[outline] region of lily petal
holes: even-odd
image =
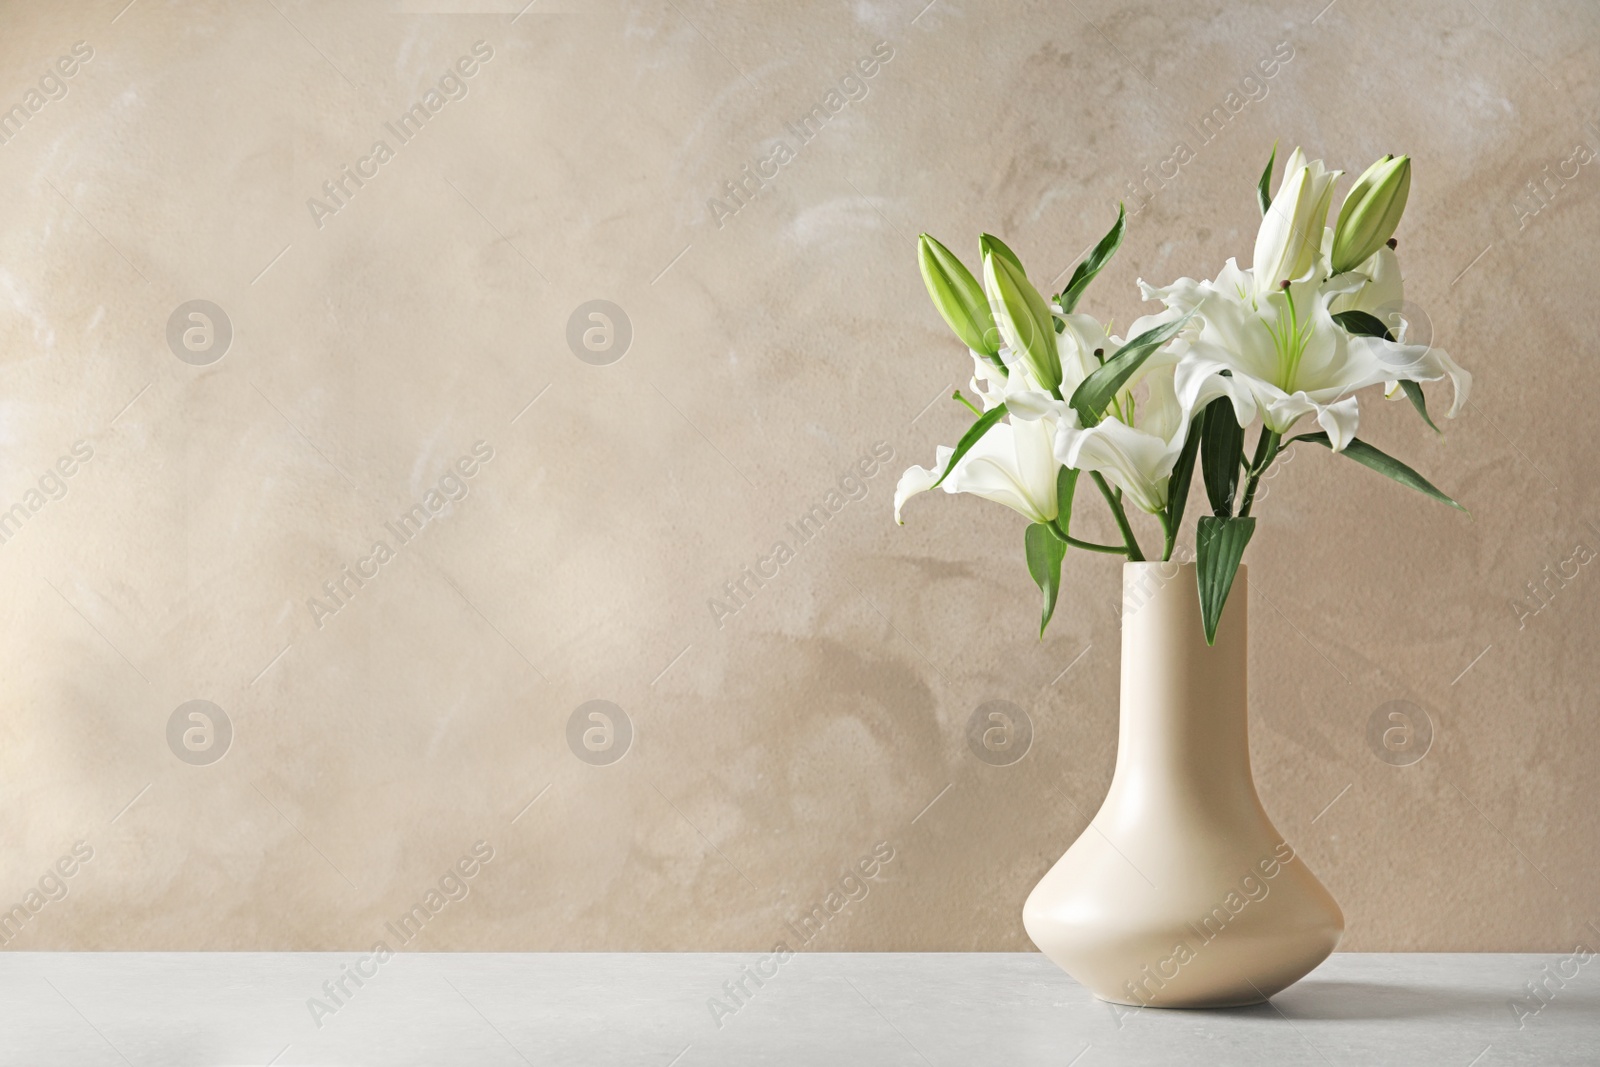
[[[1056,485],[1059,463],[1054,459],[1055,418],[1043,417],[1030,421],[1004,421],[997,423],[960,459],[940,486],[946,493],[968,493],[1001,504],[1038,523],[1053,521],[1058,512]],[[896,521],[906,500],[935,486],[955,450],[947,446],[938,446],[934,469],[912,466],[902,474],[895,493]]]
[[[918,466],[913,466],[904,471],[897,485],[894,500],[895,518],[896,524],[904,524],[901,513],[904,503],[911,497],[932,489],[939,479],[939,472],[944,470],[954,449],[948,446],[939,446],[936,451],[935,469],[929,469]]]
[[[1349,397],[1332,404],[1318,407],[1316,414],[1318,424],[1326,431],[1333,451],[1338,452],[1343,450],[1355,436],[1359,420],[1358,404],[1355,397]]]

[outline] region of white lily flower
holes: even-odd
[[[1447,416],[1454,417],[1466,401],[1472,378],[1441,349],[1351,334],[1331,320],[1330,304],[1370,284],[1370,279],[1353,271],[1318,284],[1308,280],[1258,296],[1254,277],[1231,260],[1214,281],[1200,282],[1185,278],[1162,290],[1140,283],[1148,299],[1161,299],[1171,311],[1185,312],[1198,308],[1199,330],[1173,342],[1182,357],[1177,373],[1179,390],[1227,370],[1231,376],[1217,379],[1232,398],[1242,425],[1248,425],[1257,409],[1268,429],[1283,435],[1305,415],[1313,415],[1335,450],[1342,450],[1356,434],[1360,414],[1355,392],[1384,382],[1452,380],[1456,396]]]
[[[1073,392],[1084,379],[1101,365],[1102,357],[1108,358],[1121,343],[1110,337],[1106,327],[1092,316],[1080,313],[1062,314],[1058,305],[1053,305],[1054,312],[1062,317],[1066,327],[1057,338],[1062,368],[1061,392],[1064,398],[1070,398]]]
[[[1224,380],[1214,374],[1178,374],[1180,361],[1176,344],[1151,355],[1115,398],[1104,418],[1095,426],[1083,428],[1076,412],[1067,409],[1058,421],[1055,456],[1067,467],[1100,473],[1141,510],[1158,514],[1167,506],[1169,479],[1187,440],[1194,414],[1217,396],[1231,395]],[[1128,330],[1133,337],[1168,322],[1177,313],[1169,312],[1136,320]],[[1246,404],[1245,417],[1254,413]]]
[[[990,410],[1006,400],[1006,394],[1009,383],[1009,375],[977,351],[970,351],[974,368],[973,376],[969,381],[969,388],[982,403],[983,410]],[[1009,354],[1009,349],[1001,348],[1002,359]],[[1015,375],[1016,371],[1007,364],[1007,368]]]
[[[1320,159],[1307,162],[1303,150],[1297,147],[1286,162],[1278,191],[1262,219],[1254,249],[1253,268],[1258,297],[1277,289],[1284,280],[1297,282],[1310,278],[1320,263],[1326,219],[1330,209],[1334,183],[1343,171],[1329,171]]]
[[[1396,253],[1388,247],[1381,248],[1351,273],[1364,279],[1357,288],[1335,297],[1329,304],[1330,313],[1335,314],[1347,311],[1359,311],[1374,315],[1387,326],[1398,342],[1409,342],[1407,335],[1408,324],[1402,315],[1404,304],[1403,278]],[[1385,396],[1393,400],[1402,394],[1399,381],[1389,380],[1384,383]],[[1332,229],[1325,245],[1325,253],[1331,248]]]
[[[1359,277],[1360,285],[1335,297],[1329,304],[1329,312],[1361,311],[1376,315],[1392,328],[1385,313],[1396,312],[1404,302],[1403,277],[1396,253],[1387,247],[1381,247],[1377,252],[1343,278]]]
[[[1169,349],[1152,354],[1119,392],[1101,423],[1085,429],[1069,404],[1042,391],[1014,370],[1006,381],[1004,397],[1014,426],[1038,420],[1055,426],[1055,456],[1061,466],[1101,473],[1139,508],[1154,513],[1166,507],[1168,480],[1185,443],[1193,414],[1213,398],[1231,393],[1216,373],[1178,375],[1179,362],[1175,350]],[[1069,399],[1074,389],[1123,343],[1090,315],[1065,315],[1066,328],[1058,338],[1063,372],[1062,396]],[[1162,325],[1181,314],[1171,310],[1134,321],[1128,333],[1133,337]],[[1236,412],[1243,422],[1253,417],[1254,407],[1247,400],[1236,402]],[[992,380],[997,371],[975,363],[977,378]]]
[[[1035,368],[1047,360],[1028,356],[1009,333],[999,352],[1005,372],[979,353],[972,352],[974,373],[969,385],[987,412],[1005,402],[1008,416],[990,428],[938,486],[948,493],[968,493],[1006,505],[1036,523],[1050,522],[1058,516],[1057,479],[1061,464],[1056,457],[1057,429],[1064,419],[1072,417],[1065,402],[1056,399],[1037,378]],[[1083,379],[1100,366],[1100,357],[1119,344],[1094,317],[1084,314],[1064,314],[1058,304],[1050,304],[1049,312],[1064,321],[1064,330],[1050,335],[1061,370],[1060,394],[1068,399]],[[903,473],[894,495],[897,523],[906,499],[935,487],[955,450],[950,446],[938,446],[934,468],[910,467]]]
[[[1056,419],[1048,416],[1029,420],[1015,419],[997,422],[961,459],[939,487],[949,494],[968,493],[1005,505],[1038,524],[1053,521],[1058,515],[1056,488],[1059,465],[1053,451]],[[943,445],[937,447],[934,468],[910,467],[901,475],[894,499],[896,523],[902,523],[901,510],[907,499],[934,487],[955,449]]]
[[[974,374],[968,385],[982,400],[983,409],[987,411],[1005,402],[1011,415],[1024,419],[1034,419],[1046,414],[1057,415],[1063,408],[1035,377],[1028,360],[1010,345],[1002,345],[998,354],[1005,367],[1004,372],[974,351]],[[1065,329],[1055,336],[1056,351],[1062,374],[1060,389],[1063,397],[1070,397],[1079,384],[1101,364],[1096,350],[1104,354],[1108,346],[1115,347],[1104,326],[1087,314],[1063,314],[1058,304],[1051,304],[1051,312],[1064,321]]]

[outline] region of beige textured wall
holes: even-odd
[[[1558,950],[1600,935],[1597,785],[1600,581],[1588,563],[1537,613],[1512,607],[1544,570],[1600,546],[1594,480],[1598,167],[1574,163],[1574,146],[1600,139],[1592,4],[1451,3],[982,5],[951,0],[782,5],[517,3],[7,3],[0,105],[15,105],[80,40],[94,53],[1,147],[0,505],[28,512],[0,553],[0,904],[21,903],[65,861],[10,948],[365,948],[475,847],[491,855],[411,944],[428,949],[766,949],[880,842],[875,879],[811,944],[832,949],[1024,949],[1023,896],[1085,825],[1110,780],[1116,728],[1118,567],[1108,559],[1069,555],[1067,600],[1042,644],[1016,516],[969,498],[923,497],[898,529],[889,516],[894,478],[966,425],[959,407],[934,400],[968,372],[921,290],[912,239],[927,229],[969,254],[980,229],[1003,234],[1040,273],[1065,270],[1130,197],[1130,238],[1085,305],[1123,324],[1141,311],[1133,279],[1207,275],[1254,240],[1253,181],[1275,137],[1355,171],[1386,150],[1416,156],[1411,206],[1399,235],[1413,299],[1441,344],[1477,375],[1474,407],[1436,440],[1403,405],[1365,404],[1362,430],[1469,504],[1474,522],[1325,454],[1296,454],[1269,487],[1252,562],[1253,757],[1267,809],[1346,908],[1349,949]],[[992,767],[968,751],[968,717],[990,699],[1026,708],[1036,737],[1019,763]],[[624,708],[633,735],[625,758],[602,767],[580,760],[566,738],[574,709],[597,698]],[[1369,719],[1397,699],[1424,709],[1436,736],[1421,762],[1392,767],[1368,746]],[[596,298],[622,307],[633,335],[620,361],[593,366],[568,347],[568,317]],[[169,748],[168,720],[191,699],[221,707],[233,732],[220,761],[191,765]],[[166,338],[176,308],[212,300],[233,327],[221,360],[180,361]],[[384,129],[481,40],[493,53],[407,144]],[[876,48],[891,56],[809,143],[788,128]],[[709,602],[782,539],[796,552],[742,610],[718,621]],[[314,219],[306,201],[384,138],[392,153],[339,211]],[[785,529],[864,460],[873,474],[809,544]],[[717,213],[707,203],[782,141],[793,151],[756,198]],[[404,544],[384,525],[441,486],[469,490]],[[377,570],[335,613],[307,607],[344,566]],[[1192,125],[1233,91],[1244,103],[1208,144]],[[1270,80],[1245,81],[1274,50],[1293,52]],[[1195,157],[1131,193],[1185,142]]]

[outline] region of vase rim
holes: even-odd
[[[1124,570],[1134,569],[1149,570],[1154,569],[1162,573],[1192,572],[1197,566],[1196,562],[1182,562],[1174,560],[1164,561],[1124,561]],[[1247,572],[1248,564],[1241,561],[1238,566],[1239,572]]]

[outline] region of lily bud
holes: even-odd
[[[994,319],[1006,344],[1024,359],[1037,382],[1048,391],[1055,391],[1061,383],[1062,374],[1052,314],[1047,303],[1014,262],[1014,258],[992,248],[983,256],[984,286]]]
[[[959,259],[937,240],[926,234],[921,234],[918,245],[918,257],[922,276],[933,304],[953,331],[968,348],[993,358],[998,353],[998,340],[988,302],[982,287]]]
[[[1392,237],[1407,203],[1410,183],[1410,158],[1385,156],[1366,170],[1347,194],[1336,225],[1331,254],[1331,270],[1336,274],[1355,269],[1369,258]]]
[[[1026,273],[1019,257],[1000,239],[990,234],[985,233],[980,236],[980,256],[985,257],[992,253],[997,255],[1006,260],[1015,267],[1017,272],[1025,277]]]
[[[1278,290],[1285,281],[1296,281],[1309,276],[1315,266],[1321,248],[1335,180],[1343,172],[1327,170],[1321,160],[1307,162],[1301,149],[1297,147],[1288,160],[1278,191],[1262,220],[1255,247],[1253,261],[1255,289],[1258,296]]]

